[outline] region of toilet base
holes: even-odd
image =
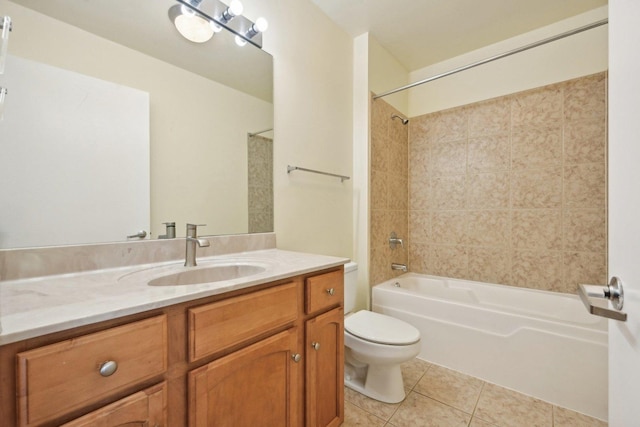
[[[399,403],[405,399],[405,394],[403,380],[400,365],[386,365],[376,366],[368,365],[365,367],[356,367],[345,361],[345,376],[344,381],[346,386],[360,393],[373,399],[387,403]]]

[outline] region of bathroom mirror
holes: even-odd
[[[165,231],[164,222],[176,222],[177,236],[184,236],[186,222],[207,225],[199,227],[199,235],[212,235],[272,231],[273,216],[272,163],[273,114],[272,89],[273,75],[272,56],[249,43],[241,47],[235,44],[233,35],[224,30],[205,43],[192,43],[182,37],[169,19],[168,9],[177,3],[172,0],[91,0],[79,1],[57,0],[0,0],[0,15],[9,14],[13,20],[9,54],[149,93],[150,199],[149,238],[155,239]],[[15,247],[104,242],[106,239],[88,237],[83,241],[43,243],[35,241]],[[83,213],[75,211],[68,214],[82,218]],[[135,234],[139,230],[134,225],[128,234]],[[9,95],[4,113],[11,107]],[[118,164],[113,164],[113,172],[118,175]],[[127,240],[124,236],[107,241]],[[253,176],[249,176],[249,170],[259,171]],[[106,229],[109,224],[95,224]]]

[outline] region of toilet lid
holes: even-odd
[[[405,322],[386,315],[365,310],[362,310],[344,319],[344,329],[351,334],[365,340],[381,344],[400,345],[406,345],[415,343],[420,340],[420,332],[413,326]]]

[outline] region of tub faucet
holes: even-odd
[[[406,264],[392,263],[391,265],[391,269],[394,270],[398,270],[402,271],[406,273],[408,270]]]
[[[187,224],[186,241],[186,251],[185,262],[184,266],[188,267],[192,267],[197,265],[196,260],[196,245],[199,247],[209,247],[210,245],[209,241],[205,239],[201,239],[197,237],[197,225],[193,224]],[[199,225],[204,226],[204,223]]]

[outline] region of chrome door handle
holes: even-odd
[[[603,286],[579,284],[578,293],[582,301],[590,314],[596,315],[616,320],[623,321],[627,321],[627,314],[621,311],[624,304],[624,295],[622,282],[619,278],[614,276],[611,279],[608,285]],[[614,308],[609,308],[609,304],[606,300],[610,300]]]

